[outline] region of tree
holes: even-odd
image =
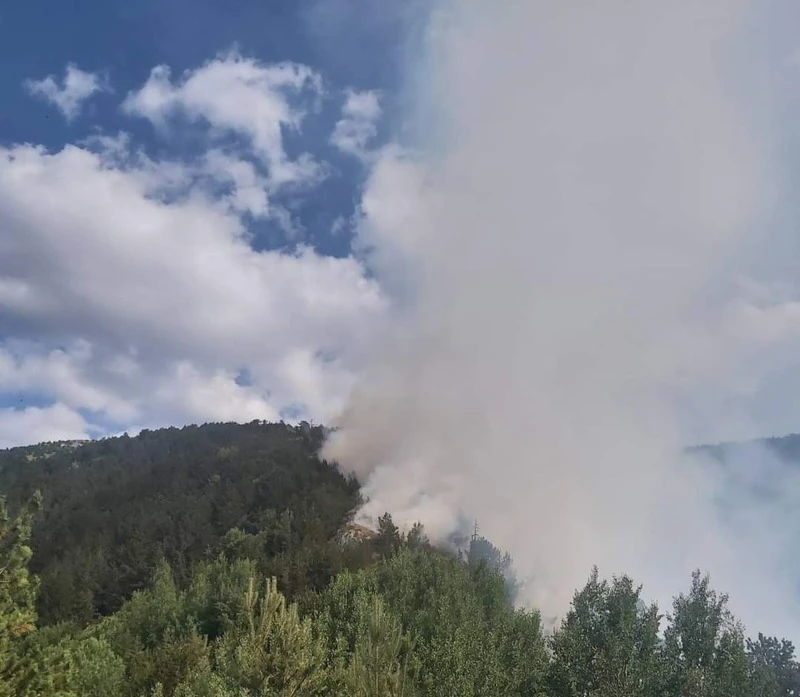
[[[504,575],[510,570],[512,562],[510,555],[506,552],[502,551],[485,538],[476,534],[471,537],[468,553],[468,561],[470,565],[477,565],[481,562],[485,562],[490,568],[499,572]]]
[[[390,514],[388,512],[378,518],[378,530],[377,534],[373,539],[373,543],[377,552],[383,556],[389,556],[400,547],[402,540],[400,532],[398,528],[394,523]]]
[[[375,595],[372,600],[372,609],[367,626],[358,638],[348,672],[348,693],[354,697],[411,697],[415,694],[414,683],[414,670],[409,664],[409,655],[413,644],[404,633],[400,624],[386,609],[379,597]]]
[[[477,567],[483,564],[493,571],[498,572],[505,579],[506,595],[512,602],[518,592],[519,586],[512,566],[513,562],[509,553],[502,551],[488,540],[478,534],[476,525],[475,532],[470,539],[467,555],[467,560],[470,566]]]
[[[666,694],[676,697],[751,697],[748,664],[742,627],[727,608],[728,596],[711,590],[709,577],[698,570],[693,573],[691,587],[688,594],[681,594],[674,599],[672,613],[668,617],[668,625],[665,631],[665,666],[668,676]]]
[[[125,682],[125,664],[122,658],[116,654],[104,639],[90,637],[68,640],[62,644],[67,653],[70,667],[69,685],[72,692],[81,697],[104,697],[123,693]]]
[[[791,641],[774,637],[767,637],[760,633],[756,640],[748,639],[746,643],[747,653],[749,660],[754,697],[789,697],[800,695],[800,667],[795,659],[795,648]]]
[[[636,587],[628,576],[614,577],[611,583],[599,580],[596,567],[584,588],[575,595],[570,610],[552,640],[553,661],[550,676],[550,686],[553,697],[660,697],[661,689],[659,668],[658,633],[660,616],[655,605],[645,606],[640,597],[641,587]]]
[[[29,573],[28,564],[32,555],[29,545],[33,512],[39,508],[42,499],[37,491],[28,505],[14,517],[10,515],[4,498],[0,498],[0,696],[19,694],[19,687],[25,676],[33,668],[17,650],[20,641],[35,629],[36,623],[35,607],[37,582]]]
[[[237,557],[255,559],[264,574],[278,577],[289,600],[297,599],[308,574],[320,590],[338,570],[334,537],[358,502],[358,483],[317,457],[325,432],[315,427],[301,429],[283,424],[259,423],[247,424],[211,424],[147,431],[134,438],[125,437],[80,443],[53,443],[0,451],[0,488],[12,510],[20,509],[37,488],[43,495],[42,513],[33,522],[30,547],[34,550],[29,569],[40,579],[37,604],[37,623],[42,626],[74,621],[82,626],[116,612],[133,593],[146,587],[160,558],[168,560],[179,587],[189,584],[193,566],[238,540],[223,538],[230,529],[239,528],[249,537],[244,545],[231,545]],[[299,573],[287,580],[290,567]]]
[[[421,522],[416,522],[406,536],[406,544],[410,547],[415,548],[430,545],[430,541],[424,529],[424,527]]]
[[[313,634],[311,621],[300,619],[296,605],[287,605],[284,597],[277,589],[275,579],[268,579],[261,591],[257,580],[252,578],[248,589],[245,604],[247,612],[245,625],[227,633],[219,641],[216,653],[217,667],[228,686],[266,697],[319,697],[332,694],[337,688],[336,676],[327,669],[324,643]]]

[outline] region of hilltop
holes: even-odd
[[[248,424],[221,423],[143,431],[135,437],[125,436],[94,441],[53,442],[0,451],[0,489],[14,509],[39,489],[44,500],[33,525],[31,570],[40,576],[39,616],[46,624],[67,619],[83,622],[115,611],[132,592],[145,586],[160,558],[169,561],[180,583],[187,579],[193,564],[235,544],[258,545],[272,572],[280,570],[284,588],[324,586],[336,565],[330,557],[339,553],[332,541],[359,501],[359,484],[317,457],[325,429],[304,424],[293,426],[255,421]]]

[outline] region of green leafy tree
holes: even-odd
[[[419,522],[416,522],[409,531],[406,537],[406,544],[413,548],[421,547],[430,545],[430,540],[426,533],[423,525]]]
[[[665,631],[665,668],[668,676],[665,694],[677,697],[751,697],[752,690],[742,627],[727,608],[728,596],[712,590],[708,576],[694,571],[689,594],[681,594],[674,599],[672,612],[668,617],[668,625]]]
[[[13,511],[21,507],[36,489],[43,491],[43,514],[35,518],[31,533],[31,569],[40,580],[37,605],[38,625],[74,622],[82,626],[116,612],[133,593],[146,587],[160,558],[168,560],[179,588],[188,586],[196,564],[220,552],[256,561],[260,573],[278,578],[287,597],[293,601],[308,590],[321,590],[346,562],[332,541],[359,501],[357,480],[347,477],[317,456],[325,434],[323,429],[257,422],[246,424],[210,424],[141,432],[137,437],[118,437],[80,443],[52,443],[0,452],[0,487]],[[242,531],[244,539],[224,538],[233,527]]]
[[[126,687],[125,662],[118,656],[104,639],[90,636],[83,638],[69,639],[61,645],[69,660],[69,677],[68,682],[70,691],[79,697],[105,697],[125,694]]]
[[[126,679],[133,694],[140,694],[160,685],[166,697],[170,697],[177,686],[208,653],[207,639],[197,630],[198,621],[188,600],[188,593],[178,588],[170,567],[166,562],[161,562],[154,573],[150,588],[135,593],[119,611],[93,630],[92,635],[105,640],[114,651],[124,659],[126,667]]]
[[[40,507],[41,497],[37,494],[28,506],[15,517],[11,517],[4,499],[0,498],[0,649],[5,653],[12,642],[34,630],[36,621],[35,603],[37,584],[28,571],[28,565],[32,555],[32,551],[29,545],[33,512]]]
[[[474,570],[453,557],[431,549],[403,549],[371,568],[338,576],[324,595],[324,609],[319,618],[322,626],[328,627],[329,647],[333,644],[337,655],[354,650],[355,642],[369,623],[369,612],[375,594],[379,595],[388,612],[397,619],[405,634],[414,637],[413,653],[420,692],[431,697],[518,695],[536,695],[541,684],[546,656],[537,613],[515,613],[505,600],[502,576],[483,566],[484,578],[478,584],[473,576]],[[341,643],[334,637],[347,637]]]
[[[599,580],[596,567],[584,588],[575,595],[571,608],[552,640],[553,661],[550,672],[550,686],[552,697],[656,697],[661,695],[658,633],[660,617],[656,605],[645,606],[640,599],[641,588],[635,586],[629,577],[614,578],[611,583]]]
[[[519,589],[519,583],[513,571],[513,561],[510,554],[501,550],[484,537],[478,535],[477,528],[470,540],[467,552],[467,561],[471,567],[479,567],[483,565],[500,574],[505,582],[506,595],[510,601],[515,598]]]
[[[748,639],[746,643],[747,653],[749,660],[754,697],[791,697],[800,694],[800,667],[795,658],[795,647],[791,641],[774,637],[768,637],[760,633],[756,640]]]

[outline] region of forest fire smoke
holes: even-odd
[[[730,592],[734,609],[772,631],[795,629],[798,616],[788,576],[778,569],[780,555],[769,514],[756,516],[753,503],[731,492],[719,469],[683,457],[684,446],[711,432],[718,414],[696,414],[696,396],[724,388],[737,372],[737,347],[728,345],[731,312],[744,300],[731,275],[767,204],[772,165],[746,98],[750,77],[739,75],[750,4],[737,0],[667,2],[464,1],[441,4],[431,17],[424,58],[409,74],[414,147],[389,146],[377,155],[363,199],[359,239],[375,273],[394,298],[395,316],[323,454],[359,476],[367,496],[366,517],[391,511],[397,523],[423,522],[431,535],[445,538],[467,516],[477,516],[487,537],[512,554],[526,600],[549,614],[561,614],[595,563],[603,574],[627,572],[645,585],[645,593],[662,602],[688,585],[694,567],[708,568],[716,585]],[[717,504],[727,496],[729,518],[724,524]]]

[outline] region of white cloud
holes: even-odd
[[[98,74],[84,71],[73,64],[68,64],[65,71],[65,75],[60,85],[55,76],[50,75],[40,80],[29,80],[25,82],[25,87],[31,95],[49,102],[56,106],[61,112],[67,121],[72,121],[79,115],[85,102],[98,92],[110,90],[107,81]]]
[[[0,409],[0,448],[6,448],[46,441],[85,439],[89,437],[89,426],[80,414],[59,403],[48,407],[31,407],[23,409]]]
[[[284,148],[282,129],[299,130],[308,107],[298,100],[303,96],[318,99],[322,92],[321,76],[305,66],[289,63],[265,65],[253,59],[243,57],[235,52],[229,52],[195,70],[186,72],[176,83],[172,81],[169,68],[164,65],[154,68],[146,84],[139,90],[128,95],[122,108],[129,113],[145,117],[161,128],[166,128],[172,116],[182,115],[192,120],[205,122],[217,134],[236,134],[249,140],[268,169],[270,180],[274,186],[291,183],[314,182],[324,175],[324,168],[306,152],[293,159],[289,158]]]
[[[5,392],[47,394],[68,408],[79,408],[103,412],[115,421],[127,422],[138,417],[138,411],[127,401],[107,386],[87,378],[87,373],[91,368],[94,357],[91,345],[84,341],[74,341],[69,348],[44,349],[41,345],[24,342],[8,341],[0,346],[0,385]]]
[[[355,257],[330,258],[301,245],[292,251],[255,251],[243,215],[286,221],[286,212],[273,202],[273,194],[287,184],[310,183],[322,167],[309,157],[289,158],[283,146],[282,129],[299,127],[304,110],[289,97],[305,90],[315,99],[320,93],[320,78],[306,67],[287,64],[267,66],[230,54],[188,74],[172,85],[164,68],[155,71],[144,87],[126,100],[126,109],[165,124],[178,110],[211,126],[205,151],[189,160],[154,159],[134,148],[129,135],[101,135],[54,152],[30,144],[0,148],[0,320],[10,330],[0,342],[0,393],[33,394],[58,406],[26,414],[31,426],[15,440],[46,438],[48,422],[54,434],[86,432],[80,412],[113,431],[210,420],[278,419],[286,409],[302,418],[325,421],[341,406],[384,309],[383,293]],[[0,411],[1,422],[19,423],[21,411]],[[223,131],[245,137],[243,142],[219,142]],[[241,370],[250,376],[246,384],[236,379]]]
[[[378,93],[374,91],[367,91],[361,92],[349,91],[342,109],[342,117],[336,124],[331,137],[331,143],[343,152],[353,155],[364,160],[369,154],[368,146],[377,134],[377,122],[381,115],[381,108]]]
[[[291,253],[253,251],[239,219],[200,192],[167,204],[148,196],[153,181],[139,170],[110,168],[100,155],[73,146],[54,154],[29,146],[0,150],[0,317],[6,325],[25,324],[25,338],[35,346],[7,346],[0,351],[0,385],[15,390],[40,390],[74,407],[98,410],[115,421],[160,422],[229,418],[272,418],[291,405],[304,404],[310,417],[320,421],[329,417],[340,401],[383,305],[381,293],[354,258],[324,258],[307,248]],[[246,366],[256,382],[247,388],[236,385],[233,371]],[[72,338],[67,351],[44,348],[65,337]],[[324,353],[337,355],[336,362],[313,357]]]
[[[227,369],[203,372],[185,359],[176,363],[161,384],[155,387],[152,402],[148,409],[150,419],[160,411],[166,416],[172,413],[182,413],[187,420],[196,422],[213,421],[249,421],[256,419],[275,421],[280,420],[280,409],[269,402],[266,392],[259,394],[259,390],[238,385],[235,374]]]
[[[178,197],[185,196],[192,192],[204,192],[210,199],[216,199],[220,209],[238,214],[248,213],[255,219],[272,218],[283,224],[287,211],[270,200],[271,184],[268,178],[243,151],[234,152],[214,147],[207,150],[200,156],[190,161],[168,160],[154,161],[142,151],[133,151],[129,134],[117,134],[116,136],[92,135],[81,143],[85,148],[100,155],[104,163],[113,168],[124,169],[147,182],[148,195],[161,198],[165,196]]]
[[[217,149],[208,152],[202,165],[201,171],[216,181],[226,181],[232,185],[232,191],[225,199],[232,210],[238,213],[248,213],[255,218],[266,218],[270,212],[270,203],[267,192],[269,181],[260,173],[252,162],[234,156]]]

